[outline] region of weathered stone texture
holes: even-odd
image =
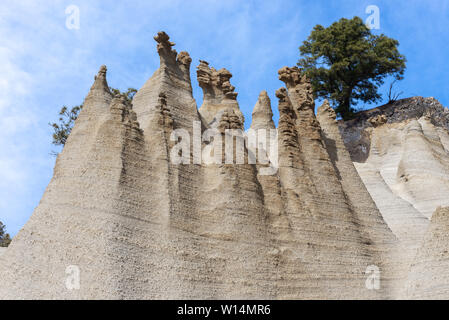
[[[443,122],[448,113],[431,100],[431,111],[424,111],[420,104],[415,111],[386,107],[362,116],[359,122],[338,123],[333,110],[326,101],[316,114],[311,85],[298,67],[279,69],[279,78],[287,87],[277,90],[279,117],[277,140],[279,155],[277,168],[269,152],[270,143],[251,146],[242,131],[244,120],[228,70],[211,68],[204,60],[197,67],[197,77],[204,94],[203,104],[199,110],[193,97],[190,75],[191,58],[187,52],[177,53],[167,33],[159,32],[155,37],[161,65],[128,104],[124,97],[112,98],[106,79],[106,66],[101,67],[63,151],[57,158],[53,177],[33,215],[0,258],[0,298],[5,299],[310,299],[385,299],[403,297],[430,297],[435,288],[437,297],[447,297],[446,272],[441,279],[442,288],[438,287],[437,274],[447,267],[444,247],[447,209],[438,209],[426,234],[428,220],[436,205],[446,204],[449,136]],[[251,129],[275,130],[270,98],[262,91],[254,108]],[[366,271],[372,265],[381,270],[381,289],[369,290],[366,286]],[[200,162],[193,153],[199,148],[219,153],[224,163]],[[81,283],[78,291],[66,288],[68,266],[79,267]],[[187,136],[191,137],[187,163],[178,164],[172,161],[186,151],[173,148]],[[214,130],[221,141],[194,140],[196,133],[203,134]],[[270,163],[250,163],[248,156],[270,159]],[[244,156],[242,163],[236,164],[240,146]],[[226,159],[224,151],[230,148],[233,159]],[[229,130],[239,132],[242,136],[232,137]],[[263,169],[273,169],[272,174],[263,174]],[[236,138],[231,147],[225,142]]]
[[[421,246],[418,250],[410,271],[408,279],[407,293],[406,298],[419,299],[440,299],[447,300],[449,295],[449,208],[445,208],[439,207],[432,216],[431,223]]]
[[[223,68],[217,71],[214,67],[209,67],[209,63],[200,59],[200,63],[197,69],[197,77],[199,85],[203,90],[203,103],[199,110],[200,113],[207,125],[214,127],[219,123],[222,114],[224,110],[231,109],[238,115],[243,126],[244,119],[237,102],[237,94],[235,91],[235,87],[230,84],[230,79],[232,75],[227,69]]]
[[[447,122],[447,110],[433,98],[416,97],[402,100],[370,110],[359,113],[356,119],[339,124],[345,144],[363,181],[389,227],[400,241],[400,249],[396,255],[398,263],[402,265],[404,275],[408,274],[410,264],[415,260],[416,250],[421,247],[423,239],[426,235],[430,217],[439,206],[448,206],[449,168],[449,158]],[[402,283],[399,297],[407,297],[411,294],[404,291],[405,287]]]

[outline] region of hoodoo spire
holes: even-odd
[[[252,114],[252,118],[251,129],[257,130],[261,128],[268,129],[274,129],[275,125],[272,119],[273,115],[272,111],[270,98],[264,89],[260,94],[257,102],[255,106]]]
[[[328,100],[326,98],[323,102],[323,104],[318,108],[317,113],[317,117],[320,118],[322,117],[320,116],[325,116],[331,119],[332,120],[336,120],[336,114],[335,110],[331,107]],[[321,120],[320,123],[321,125]]]
[[[91,85],[90,93],[97,93],[106,92],[110,94],[110,92],[108,84],[106,79],[107,67],[104,65],[102,65],[94,79],[96,79],[95,80],[92,86]]]
[[[422,248],[415,254],[427,229],[428,219],[404,199],[412,197],[424,205],[423,210],[445,200],[444,193],[449,164],[447,160],[449,140],[445,123],[448,113],[432,100],[428,101],[429,109],[407,111],[394,105],[363,112],[363,118],[337,122],[334,111],[325,100],[316,117],[312,86],[299,67],[283,67],[278,76],[286,85],[274,93],[278,99],[279,123],[276,131],[270,99],[266,91],[261,92],[253,112],[252,130],[243,133],[243,119],[229,70],[216,70],[202,60],[196,73],[205,97],[199,114],[192,92],[189,68],[192,60],[186,52],[177,53],[165,31],[154,36],[161,65],[134,97],[131,105],[124,96],[112,96],[106,79],[107,67],[101,66],[63,150],[57,159],[53,178],[33,215],[0,259],[0,299],[251,299],[383,299],[401,296],[409,269],[411,297],[449,297],[447,238],[449,215],[448,209],[440,209],[434,216]],[[365,160],[355,164],[345,145],[348,141],[355,148],[367,146]],[[383,204],[388,227],[367,190]],[[74,279],[73,270],[81,276],[80,288],[72,291],[68,286]],[[385,114],[388,124],[377,125],[376,117]],[[396,118],[406,116],[407,123],[392,123]],[[424,116],[433,109],[432,123]],[[365,176],[366,188],[356,169]],[[433,126],[433,120],[442,122],[439,128]],[[378,291],[372,280],[380,280]],[[423,160],[429,165],[422,171]],[[419,259],[409,268],[415,256]]]
[[[213,67],[209,67],[209,63],[201,59],[197,69],[197,77],[199,85],[203,90],[203,103],[199,111],[201,115],[206,121],[206,123],[213,127],[217,125],[220,121],[220,117],[224,111],[230,108],[238,115],[242,124],[243,124],[244,120],[243,114],[241,112],[237,100],[238,93],[234,92],[235,87],[231,85],[230,80],[233,74],[224,68],[217,70]]]
[[[166,65],[171,65],[175,64],[177,55],[177,51],[171,48],[176,44],[168,40],[171,38],[163,31],[160,31],[155,37],[154,35],[154,40],[158,43],[157,46],[157,51],[160,57],[160,62],[161,66]]]
[[[152,121],[151,118],[158,114],[157,106],[160,92],[166,93],[166,105],[173,117],[174,125],[177,128],[184,128],[188,130],[192,127],[192,121],[199,121],[199,117],[195,100],[193,99],[190,75],[190,67],[192,59],[187,52],[182,51],[178,54],[174,47],[175,43],[170,41],[170,37],[163,31],[159,31],[154,38],[157,44],[157,49],[160,59],[160,67],[156,70],[152,76],[136,94],[133,99],[133,108],[137,115],[140,125],[143,130],[149,126]]]

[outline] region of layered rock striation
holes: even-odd
[[[242,125],[241,129],[243,129],[244,118],[241,112],[236,99],[238,94],[234,92],[235,88],[230,82],[232,75],[228,70],[224,68],[217,70],[213,67],[209,67],[209,63],[201,59],[197,70],[197,77],[199,85],[203,90],[203,103],[199,110],[200,113],[207,125],[212,127],[216,127],[220,120],[221,115],[224,111],[229,109],[234,111],[238,116]]]
[[[400,297],[406,284],[412,289],[411,297],[426,296],[432,289],[416,289],[425,277],[430,277],[446,265],[438,259],[442,247],[434,247],[432,243],[441,237],[445,222],[443,208],[435,214],[425,241],[421,244],[428,221],[429,212],[442,194],[423,200],[413,192],[427,186],[412,156],[414,148],[434,163],[425,174],[436,175],[436,170],[445,170],[446,136],[432,125],[432,116],[409,122],[399,135],[407,157],[384,151],[373,151],[384,127],[389,125],[389,118],[380,114],[367,118],[364,125],[337,124],[335,113],[327,102],[320,107],[317,117],[310,83],[297,67],[279,69],[279,78],[286,86],[276,91],[280,118],[276,133],[270,98],[262,91],[254,108],[251,130],[262,133],[252,140],[243,130],[244,121],[234,88],[230,83],[231,73],[225,69],[216,70],[203,61],[197,67],[197,77],[204,94],[203,104],[199,110],[193,97],[190,70],[191,59],[187,52],[177,53],[167,33],[159,32],[155,37],[161,65],[138,92],[130,105],[123,96],[112,99],[106,79],[106,67],[101,66],[63,152],[57,158],[53,177],[32,217],[0,258],[0,298],[7,299],[323,299],[383,299]],[[393,172],[381,164],[386,158],[393,159],[402,183],[395,194],[390,187]],[[367,281],[374,269],[381,286],[370,287]],[[380,198],[388,194],[396,210],[388,210]],[[354,158],[366,160],[371,165],[364,174]],[[369,140],[369,155],[360,155],[361,146]],[[438,180],[444,194],[444,175],[439,175]],[[420,279],[418,275],[424,268],[431,273]],[[398,258],[401,251],[407,252],[406,259]],[[436,112],[434,118],[439,119],[445,114]],[[382,175],[383,187],[379,187],[379,175]],[[413,252],[420,252],[415,261]]]
[[[428,236],[429,221],[434,211],[440,206],[448,206],[449,168],[449,158],[447,122],[448,109],[432,98],[415,97],[401,100],[370,110],[360,112],[356,119],[338,124],[346,146],[350,153],[359,174],[389,227],[400,241],[400,249],[396,257],[403,262],[403,274],[407,275],[416,258],[417,251],[422,245],[423,239]],[[405,285],[401,285],[400,297],[416,296],[410,293],[410,288],[405,292]],[[438,280],[438,274],[432,275]]]
[[[432,216],[429,228],[426,233],[421,246],[418,250],[410,271],[408,278],[407,289],[407,293],[406,297],[410,299],[447,299],[449,294],[449,276],[447,271],[449,267],[449,208],[439,207]]]

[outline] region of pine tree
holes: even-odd
[[[391,76],[398,80],[402,80],[406,65],[406,58],[398,52],[399,42],[384,35],[373,35],[360,18],[354,16],[353,20],[343,18],[326,28],[320,25],[315,26],[308,38],[299,49],[302,57],[297,64],[310,79],[316,98],[325,98],[331,101],[336,108],[337,113],[344,119],[350,119],[355,114],[353,106],[359,101],[373,103],[381,100],[381,96],[378,92],[379,87],[383,84],[386,77]]]
[[[5,231],[6,227],[0,220],[0,247],[8,247],[11,241],[10,235]]]
[[[54,122],[49,124],[53,129],[53,133],[52,137],[53,139],[52,144],[59,146],[60,145],[64,146],[69,136],[74,125],[76,119],[78,118],[79,114],[83,107],[83,105],[80,105],[73,107],[69,110],[67,106],[63,106],[59,113],[58,123]],[[113,97],[120,95],[124,96],[128,102],[132,102],[132,100],[137,90],[129,87],[127,91],[122,93],[119,89],[110,88]]]

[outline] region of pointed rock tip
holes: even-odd
[[[264,97],[268,97],[268,94],[266,90],[262,90],[259,95],[259,97],[266,96]]]
[[[101,65],[97,75],[99,76],[102,75],[106,75],[107,71],[107,67],[106,65],[102,65],[102,67]]]
[[[335,111],[330,105],[328,99],[324,100],[322,105],[318,108],[317,113],[319,115],[325,115],[335,120],[336,119],[336,115]]]
[[[178,54],[176,50],[172,48],[176,43],[169,41],[170,37],[163,31],[159,31],[155,37],[154,35],[154,39],[157,43],[157,51],[160,56],[161,60],[161,65],[173,65],[176,61],[179,65],[183,65],[189,68],[192,61],[191,57],[187,51],[182,51]]]
[[[236,100],[238,93],[234,92],[235,87],[231,85],[230,80],[232,77],[232,73],[228,70],[226,68],[222,68],[218,70],[212,67],[210,67],[208,62],[200,59],[200,63],[197,67],[197,80],[200,86],[203,90],[204,96],[209,95],[215,97],[226,98],[232,100]]]
[[[167,33],[163,31],[159,31],[155,37],[154,35],[154,40],[157,42],[162,44],[163,43],[168,44],[169,46],[173,46],[176,44],[168,40],[170,39],[170,38]]]
[[[228,70],[225,68],[220,68],[222,69],[218,70],[218,73],[220,77],[230,80],[228,79],[232,78],[232,73]]]
[[[253,113],[254,114],[257,112],[263,112],[268,114],[272,114],[271,103],[271,101],[268,95],[266,90],[262,90],[259,95],[258,100],[254,108]]]
[[[189,53],[185,51],[181,51],[178,55],[177,57],[177,61],[182,64],[190,66],[191,62],[192,62],[192,58],[190,57]]]
[[[91,92],[94,90],[102,90],[110,94],[109,85],[108,87],[106,76],[107,71],[107,67],[104,65],[102,65],[99,70],[97,74],[94,78],[94,82],[92,86],[91,87]]]
[[[252,115],[252,119],[251,128],[256,129],[262,128],[267,129],[274,129],[275,125],[272,119],[273,115],[271,105],[271,101],[266,91],[262,90],[259,95],[258,100],[253,110]]]
[[[160,57],[160,62],[161,66],[171,66],[176,64],[177,60],[177,51],[171,48],[176,44],[168,40],[171,38],[163,31],[159,31],[155,37],[154,35],[154,39],[157,43],[157,51]],[[179,57],[181,61],[187,62],[188,59],[184,54]]]

